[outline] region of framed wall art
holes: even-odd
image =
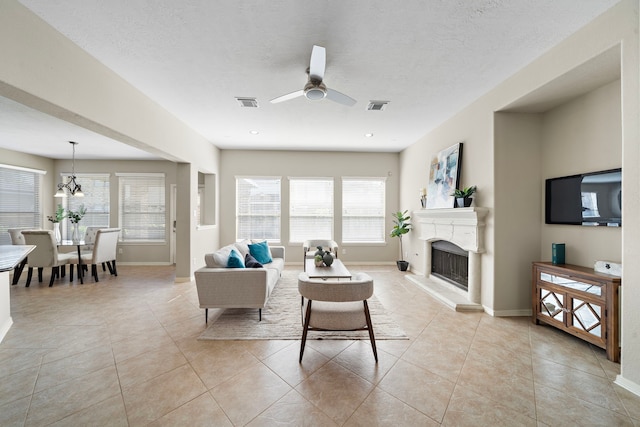
[[[462,155],[463,143],[461,142],[441,151],[434,155],[430,161],[427,194],[426,208],[454,208],[454,197],[450,195],[458,186],[460,178]]]

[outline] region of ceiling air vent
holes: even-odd
[[[388,101],[370,101],[367,107],[367,110],[378,111],[383,111],[386,107],[386,105],[390,102]]]
[[[237,100],[241,107],[246,108],[258,108],[258,103],[256,99],[257,98],[236,97],[235,99]]]

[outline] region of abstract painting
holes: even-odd
[[[459,183],[462,157],[462,151],[463,143],[461,142],[439,152],[431,159],[429,172],[427,194],[427,208],[454,208],[454,197],[450,195],[457,187]]]

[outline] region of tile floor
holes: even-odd
[[[366,270],[374,277],[377,297],[411,338],[406,340],[377,341],[380,361],[376,366],[368,341],[309,340],[302,365],[298,364],[299,341],[197,341],[205,326],[203,311],[197,308],[195,283],[174,284],[172,267],[119,267],[119,278],[103,274],[98,284],[60,281],[49,289],[46,283],[24,288],[24,279],[10,290],[14,325],[0,345],[0,426],[232,426],[241,425],[374,426],[519,426],[640,426],[640,398],[613,384],[620,365],[608,362],[603,351],[549,327],[532,325],[529,318],[493,318],[485,314],[454,313],[404,278],[393,266],[350,266],[351,271]]]

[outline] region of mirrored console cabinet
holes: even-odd
[[[622,282],[619,277],[596,272],[590,268],[567,264],[557,265],[547,262],[533,262],[532,294],[533,312],[532,321],[536,324],[544,323],[560,329],[606,350],[607,358],[612,361],[619,362],[620,358],[619,324],[619,288]]]

